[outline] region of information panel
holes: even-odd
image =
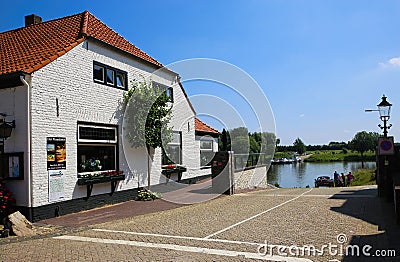
[[[64,175],[63,170],[50,170],[49,172],[48,170],[49,178],[49,202],[55,202],[63,200],[65,198],[64,183]]]

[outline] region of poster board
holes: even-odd
[[[49,187],[49,202],[55,202],[64,200],[65,196],[64,183],[64,171],[62,170],[51,170],[47,172],[49,177],[48,181],[49,183],[48,189]]]
[[[47,147],[46,145],[47,153],[47,170],[55,170],[66,169],[66,138],[62,137],[48,137],[47,140]]]

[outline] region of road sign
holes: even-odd
[[[380,137],[378,140],[378,155],[393,155],[394,153],[394,138],[392,137]]]

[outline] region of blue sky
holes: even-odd
[[[377,112],[365,113],[364,109],[375,109],[384,93],[393,105],[391,121],[393,126],[389,133],[400,138],[400,98],[398,90],[400,85],[400,58],[400,1],[348,1],[335,0],[247,1],[106,1],[7,1],[3,3],[0,18],[0,32],[24,26],[24,16],[33,13],[42,16],[44,21],[77,13],[88,10],[114,30],[165,65],[184,59],[197,58],[211,58],[226,61],[242,69],[255,79],[267,96],[275,117],[277,134],[282,144],[291,145],[298,136],[307,144],[325,144],[331,141],[347,141],[352,139],[356,132],[363,130],[381,132],[377,126],[380,122]],[[211,83],[201,83],[184,85],[189,96],[206,91],[220,97],[224,93]],[[230,102],[235,106],[235,98]],[[249,129],[257,129],[250,124]]]

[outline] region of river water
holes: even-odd
[[[307,186],[314,187],[314,179],[322,175],[327,175],[333,178],[333,174],[335,170],[340,174],[342,172],[346,174],[350,171],[354,172],[361,168],[362,166],[361,162],[336,162],[322,163],[300,162],[302,163],[290,164],[284,164],[272,165],[268,171],[268,183],[273,185],[277,183],[282,187],[286,188],[303,187],[303,188]],[[375,168],[376,165],[375,162],[364,162],[364,168]]]

